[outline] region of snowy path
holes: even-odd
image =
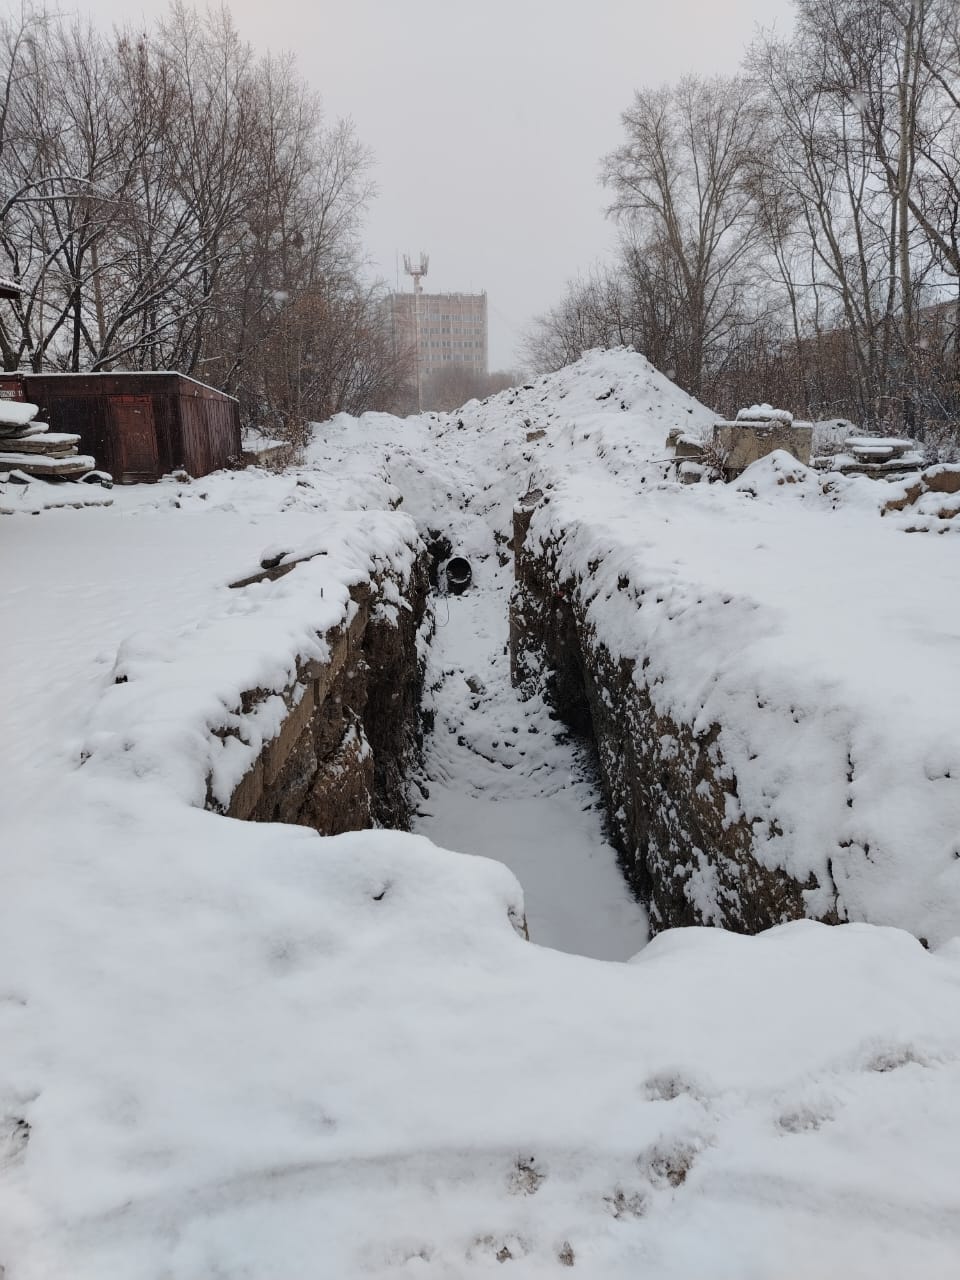
[[[646,914],[630,895],[602,829],[602,802],[574,743],[567,740],[539,698],[522,703],[510,683],[506,643],[507,591],[501,584],[438,601],[438,625],[429,660],[426,686],[436,712],[435,729],[425,743],[425,770],[429,796],[422,801],[414,829],[444,848],[493,858],[506,863],[523,884],[530,940],[557,949],[600,959],[623,960],[639,951],[649,938]]]

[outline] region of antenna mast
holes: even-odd
[[[418,401],[418,412],[422,412],[422,389],[420,348],[421,340],[419,299],[422,291],[421,280],[428,274],[429,258],[422,250],[419,255],[419,259],[415,264],[409,254],[404,254],[404,269],[406,274],[412,277],[414,284],[415,358],[416,377]]]

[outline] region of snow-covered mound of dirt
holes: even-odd
[[[642,356],[628,349],[590,351],[574,365],[481,401],[471,401],[458,411],[398,419],[388,414],[342,415],[316,427],[307,455],[309,465],[330,476],[347,460],[348,467],[389,482],[403,496],[403,506],[425,531],[437,527],[453,537],[463,554],[492,554],[494,534],[509,537],[512,506],[530,484],[550,485],[559,477],[585,470],[613,476],[634,489],[665,478],[664,458],[667,433],[675,426],[702,435],[716,416],[668,380]]]

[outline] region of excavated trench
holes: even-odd
[[[224,806],[208,796],[208,806],[239,818],[304,824],[327,836],[372,826],[421,832],[445,848],[497,858],[513,868],[525,889],[532,938],[556,947],[609,958],[625,958],[642,947],[650,930],[708,923],[750,933],[805,915],[805,891],[817,887],[762,864],[754,854],[755,832],[745,816],[730,821],[728,799],[738,786],[718,751],[718,725],[697,732],[658,713],[632,662],[616,659],[586,623],[575,583],[562,578],[557,547],[527,548],[526,532],[541,495],[535,492],[522,499],[514,513],[514,582],[509,605],[509,647],[502,642],[509,567],[469,563],[435,530],[407,578],[390,582],[386,595],[402,601],[402,608],[381,608],[385,581],[354,587],[350,618],[327,635],[328,661],[301,663],[285,691],[283,723]],[[245,713],[275,693],[252,689],[243,697]],[[820,917],[835,924],[836,912]]]
[[[516,584],[511,599],[511,665],[514,682],[526,696],[543,687],[561,720],[596,743],[600,780],[611,836],[627,880],[649,911],[651,930],[710,924],[749,934],[807,915],[805,892],[819,887],[813,876],[803,884],[781,869],[762,864],[756,853],[756,832],[745,814],[731,820],[729,799],[738,795],[738,780],[724,760],[718,742],[720,727],[715,724],[699,731],[658,712],[643,677],[634,662],[616,658],[586,620],[577,585],[559,570],[559,547],[547,544],[534,554],[524,543],[531,516],[542,494],[532,494],[515,509]],[[825,923],[841,923],[840,914],[834,908],[818,916]]]
[[[437,630],[428,655],[424,707],[433,730],[425,736],[423,764],[417,775],[417,804],[411,828],[450,850],[494,858],[510,867],[523,887],[528,930],[531,941],[594,958],[624,960],[640,951],[650,936],[645,912],[625,882],[606,831],[606,820],[591,743],[563,724],[555,710],[539,694],[525,699],[511,682],[506,627],[510,572],[490,558],[477,564],[474,584],[462,593],[437,597]]]
[[[489,561],[475,567],[452,556],[451,540],[435,530],[407,578],[390,582],[386,595],[402,601],[402,608],[383,608],[384,580],[354,588],[350,618],[327,634],[328,661],[301,663],[283,697],[285,708],[279,733],[268,742],[225,806],[208,795],[208,807],[248,820],[302,824],[328,835],[374,826],[421,832],[445,848],[497,858],[513,868],[525,889],[532,938],[559,948],[607,958],[625,958],[642,947],[650,930],[708,923],[750,933],[805,915],[804,891],[814,887],[760,863],[754,853],[754,831],[745,817],[729,821],[727,799],[737,784],[719,753],[717,725],[699,733],[658,713],[632,662],[617,660],[585,623],[575,584],[559,575],[557,548],[527,549],[526,531],[541,495],[534,492],[519,503],[514,516],[514,583],[509,605],[509,647],[502,642],[509,569]],[[243,698],[245,713],[276,693],[252,689]]]
[[[591,743],[578,732],[589,725],[589,716],[575,717],[564,702],[566,727],[544,698],[522,698],[511,681],[505,623],[511,570],[491,556],[482,564],[450,568],[452,547],[443,534],[433,533],[407,580],[374,581],[354,589],[350,620],[327,633],[328,660],[301,663],[282,697],[285,709],[279,729],[223,806],[208,794],[208,807],[245,820],[304,824],[327,836],[374,826],[422,833],[446,849],[496,858],[511,867],[524,887],[530,938],[546,945],[599,958],[626,959],[644,946],[649,934],[646,915],[625,882],[609,839]],[[242,700],[247,714],[276,691],[250,690]],[[380,609],[376,603],[384,594],[401,602],[400,608]]]

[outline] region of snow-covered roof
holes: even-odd
[[[176,370],[134,370],[119,369],[111,371],[77,372],[51,371],[40,374],[27,374],[26,377],[41,377],[45,380],[55,378],[72,379],[81,378],[91,378],[132,377],[141,378],[173,376],[232,400],[237,398],[217,388]]]

